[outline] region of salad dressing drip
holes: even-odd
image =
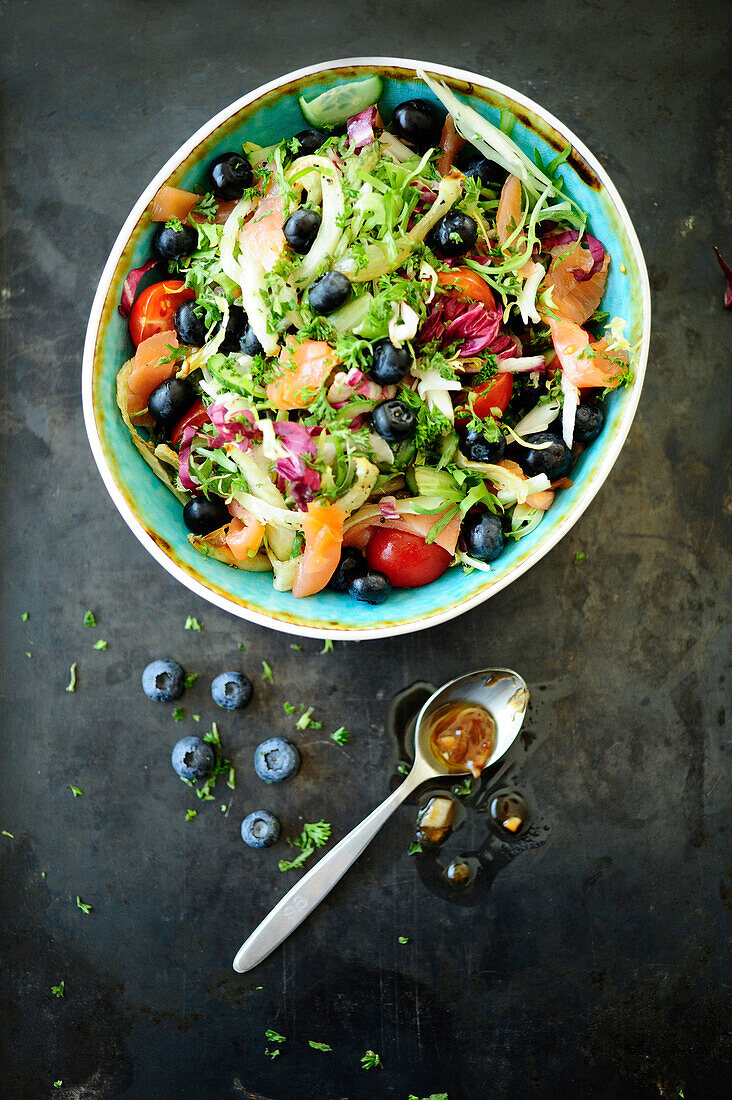
[[[457,771],[467,771],[477,778],[482,772],[496,747],[496,726],[492,715],[482,705],[468,701],[459,701],[442,706],[431,716],[429,733],[431,746],[437,757]]]

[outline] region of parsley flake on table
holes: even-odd
[[[15,838],[14,834],[13,834],[8,831],[4,829],[0,830],[1,835],[2,835],[12,839],[16,839]]]
[[[468,776],[462,784],[454,788],[454,794],[457,796],[469,796],[472,791],[472,779]]]
[[[184,711],[182,707],[178,706],[179,707],[175,707],[172,713],[173,719],[177,722],[183,720],[184,716]]]
[[[95,616],[91,610],[87,610],[84,616],[84,625],[88,627],[93,627],[97,625],[97,622]]]
[[[286,1037],[278,1033],[272,1029],[265,1030],[265,1037],[268,1041],[280,1044],[286,1042]]]
[[[186,690],[192,687],[195,683],[199,677],[199,673],[186,673],[184,677],[184,689]]]
[[[194,714],[191,716],[193,721],[199,723],[202,717],[198,714]]]
[[[322,820],[316,823],[305,823],[301,835],[293,840],[288,837],[286,842],[290,845],[301,849],[300,853],[292,861],[280,860],[278,866],[281,872],[300,868],[316,849],[325,846],[330,838],[331,830],[331,825]]]
[[[53,1087],[56,1089],[61,1088],[64,1082],[60,1079],[53,1083]]]
[[[289,715],[293,714],[297,709],[295,705],[287,701],[284,701],[283,706],[284,712]]]
[[[405,945],[409,943],[409,937],[403,936],[399,936],[398,939],[398,943],[402,945]]]
[[[26,611],[22,613],[21,618],[23,622],[27,622],[29,620],[30,616],[29,612]]]
[[[334,643],[332,639],[326,639],[323,647],[321,650],[321,655],[324,655],[334,651]]]
[[[92,905],[88,903],[84,903],[78,895],[76,897],[76,904],[79,909],[84,913],[88,915],[92,910]]]
[[[73,663],[70,667],[70,678],[65,690],[68,692],[76,692],[77,672],[78,667],[77,663]]]
[[[282,1053],[279,1049],[268,1050],[270,1049],[265,1048],[264,1055],[273,1059],[277,1057]]]
[[[362,1069],[380,1068],[384,1068],[379,1054],[371,1050],[367,1050],[361,1060]]]
[[[350,740],[350,733],[343,725],[329,735],[336,744],[343,746]]]
[[[203,734],[203,740],[208,743],[221,747],[221,738],[219,729],[217,724],[214,720],[212,723],[212,729]]]
[[[61,980],[57,985],[51,987],[51,992],[56,998],[60,998],[64,997],[65,981]]]
[[[185,630],[190,630],[199,632],[202,631],[202,624],[196,617],[192,616],[187,616],[184,627]]]
[[[574,554],[573,564],[578,564],[585,560],[586,560],[586,553],[582,551],[579,551]]]
[[[82,789],[74,785],[69,785],[72,792],[74,798],[81,797],[83,793]]]
[[[28,651],[25,651],[25,656],[28,658],[32,658],[32,653]]]
[[[309,1047],[315,1050],[326,1052],[331,1052],[333,1048],[330,1045],[309,1040],[308,1043]]]
[[[239,642],[237,647],[239,651],[245,652],[246,651],[246,647],[243,643]]]
[[[297,652],[301,652],[303,648],[302,645],[295,643],[291,643],[289,647],[292,650]]]
[[[409,769],[407,765],[403,763],[399,763],[397,767],[398,774],[406,775],[409,773]]]
[[[408,855],[413,855],[421,853],[423,850],[422,845],[418,842],[413,842],[410,846],[408,850]]]
[[[312,718],[314,711],[314,707],[308,707],[306,710],[302,704],[300,709],[303,710],[303,714],[299,717],[296,723],[296,728],[300,730],[306,730],[310,728],[317,730],[322,728],[323,723],[316,721]]]
[[[273,673],[270,665],[266,660],[262,660],[262,675],[261,677],[262,681],[268,681],[274,683]]]
[[[106,640],[100,639],[93,645],[94,650],[105,651],[108,647],[108,643]]]
[[[441,1093],[439,1094],[432,1094],[428,1097],[421,1098],[423,1100],[449,1100],[448,1093]],[[408,1100],[421,1100],[414,1094],[410,1094]]]
[[[185,816],[185,822],[191,820],[197,816],[197,811],[192,809],[187,809]]]

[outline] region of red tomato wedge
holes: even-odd
[[[128,411],[131,416],[147,409],[148,400],[152,392],[160,383],[176,374],[180,365],[174,362],[160,363],[161,358],[169,356],[169,346],[175,348],[179,345],[174,332],[161,332],[151,336],[140,343],[135,354],[133,366],[128,379],[129,398],[128,403]]]
[[[385,519],[379,516],[365,519],[351,527],[344,535],[344,545],[364,549],[375,531],[383,529],[409,532],[424,540],[432,527],[441,515],[428,515],[402,514],[399,519]],[[460,530],[460,517],[458,513],[440,533],[434,541],[435,545],[440,546],[448,552],[451,558],[454,554]]]
[[[568,381],[579,388],[613,388],[618,385],[622,371],[627,366],[628,358],[626,352],[614,350],[611,359],[606,356],[607,342],[605,338],[591,344],[589,334],[573,321],[549,317],[548,321],[554,347],[564,375]]]
[[[255,556],[261,545],[265,531],[265,525],[261,522],[251,513],[233,501],[228,506],[233,517],[226,538],[226,542],[234,557],[239,561]]]
[[[602,264],[590,278],[579,282],[573,275],[574,269],[589,273],[594,261],[589,249],[583,248],[579,241],[562,248],[555,247],[552,252],[555,257],[542,284],[542,289],[552,287],[552,301],[556,312],[565,318],[579,325],[583,324],[598,307],[604,293],[610,261],[609,255],[605,253]]]
[[[181,441],[185,428],[190,426],[195,427],[202,427],[209,419],[209,414],[201,398],[198,398],[187,412],[181,418],[176,425],[171,435],[171,446],[177,446]]]
[[[292,336],[287,336],[285,345],[280,354],[280,362],[282,369],[281,375],[267,386],[267,396],[278,410],[292,410],[305,408],[317,393],[320,387],[340,362],[334,351],[326,342],[306,340],[298,345]]]
[[[402,588],[420,587],[437,579],[448,569],[453,556],[436,542],[427,544],[421,536],[395,529],[380,529],[373,532],[366,548],[365,556],[369,568],[382,572],[387,575],[393,587]]]
[[[303,517],[303,527],[305,538],[305,548],[302,561],[298,565],[292,591],[295,598],[301,598],[321,591],[328,583],[338,566],[343,540],[343,524],[346,514],[335,505],[322,501],[313,501],[308,504],[307,512]]]
[[[195,298],[195,293],[191,288],[187,288],[181,280],[172,279],[153,284],[141,293],[132,306],[129,318],[129,328],[132,339],[136,346],[157,333],[174,330],[174,317],[176,309],[183,301]]]
[[[484,279],[477,273],[468,268],[456,268],[451,270],[437,273],[437,279],[440,284],[449,287],[455,287],[458,293],[454,296],[463,297],[481,303],[490,311],[495,310],[495,299],[490,287]]]
[[[270,271],[276,264],[286,247],[286,242],[283,231],[284,217],[284,208],[281,196],[277,187],[271,186],[251,217],[239,231],[238,238],[241,247],[260,262],[265,271]]]
[[[494,378],[480,384],[473,389],[473,393],[477,395],[473,404],[474,411],[477,416],[483,418],[491,415],[491,410],[497,408],[503,414],[510,402],[513,390],[514,380],[512,373],[507,372],[498,375]]]

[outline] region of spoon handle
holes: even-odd
[[[252,933],[236,954],[233,964],[234,971],[246,972],[260,963],[298,927],[331,890],[360,855],[395,810],[407,796],[424,778],[413,770],[404,782],[318,862],[279,902]]]

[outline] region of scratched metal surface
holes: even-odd
[[[420,3],[175,3],[4,3],[1,470],[3,486],[0,811],[1,929],[0,1031],[4,1095],[12,1100],[138,1098],[372,1100],[447,1092],[451,1100],[720,1095],[726,1071],[724,808],[728,539],[723,508],[730,324],[709,245],[716,241],[730,253],[730,117],[724,107],[730,14],[722,2],[695,7],[670,0],[659,17],[650,3]],[[575,129],[601,157],[622,192],[646,249],[654,292],[655,330],[648,379],[632,435],[609,481],[569,538],[525,577],[474,613],[421,636],[318,652],[320,647],[238,623],[184,592],[149,558],[117,516],[92,465],[80,420],[79,359],[86,316],[101,266],[127,210],[162,161],[214,110],[270,77],[313,60],[369,52],[402,53],[478,69],[532,95]],[[243,813],[267,804],[291,835],[304,821],[326,818],[338,838],[383,796],[393,778],[397,749],[382,727],[389,699],[412,680],[443,680],[492,662],[519,668],[534,690],[529,747],[512,780],[533,808],[532,841],[513,859],[496,850],[476,904],[452,904],[430,886],[429,869],[407,855],[415,807],[405,807],[315,916],[255,974],[236,977],[229,963],[241,940],[291,883],[275,869],[284,846],[256,855],[237,838]],[[183,820],[192,798],[170,771],[168,751],[195,713],[220,720],[225,746],[238,765],[238,789]],[[315,704],[325,731],[297,734],[304,766],[296,782],[264,790],[249,767],[253,748],[267,734],[285,731],[285,700]],[[167,652],[201,675],[180,722],[142,697],[138,674],[149,658]],[[207,679],[240,662],[258,682],[255,702],[243,716],[222,719],[207,698]],[[487,837],[486,817],[470,812],[455,850],[480,849]],[[266,1028],[287,1036],[278,1059],[264,1057]],[[353,732],[346,750],[326,738],[342,722]],[[384,1069],[360,1069],[367,1048],[381,1053]],[[70,662],[79,662],[78,690],[65,693]],[[257,680],[262,658],[274,669],[273,685]],[[202,619],[201,634],[182,629],[189,613]],[[95,610],[98,629],[82,625],[86,608]],[[333,1045],[331,1054],[309,1049],[309,1039]],[[49,993],[63,979],[63,1000]]]

